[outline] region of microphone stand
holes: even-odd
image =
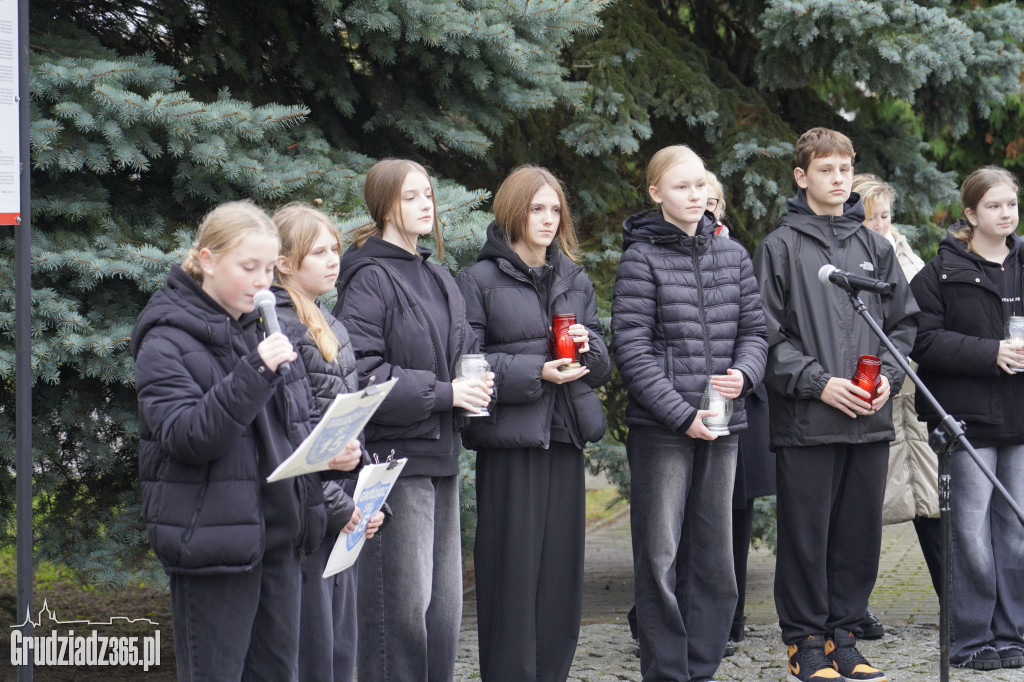
[[[854,288],[843,283],[834,282],[847,293],[854,308],[890,352],[900,367],[913,381],[919,394],[924,396],[940,417],[940,425],[930,433],[929,444],[939,457],[939,487],[940,531],[942,535],[940,615],[940,682],[949,682],[950,625],[951,543],[950,499],[951,479],[949,470],[951,453],[958,448],[965,450],[1003,498],[1024,526],[1024,512],[993,473],[985,464],[965,436],[963,424],[947,413],[870,314]]]

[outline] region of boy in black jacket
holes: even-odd
[[[900,386],[904,377],[895,360],[854,309],[843,290],[818,282],[817,271],[826,264],[891,283],[892,294],[859,293],[868,310],[904,356],[912,347],[918,310],[889,242],[861,225],[865,215],[858,194],[851,193],[854,150],[847,136],[823,127],[807,131],[797,142],[794,177],[800,189],[772,232],[758,246],[754,259],[769,334],[769,350],[765,381],[769,395],[771,447],[777,453],[778,549],[775,596],[783,640],[788,645],[790,682],[885,682],[885,674],[869,664],[855,647],[877,572],[881,540],[881,513],[890,441],[894,436],[889,399],[891,386]],[[851,382],[860,355],[873,355],[881,358],[881,386],[875,399]]]

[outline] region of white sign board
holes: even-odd
[[[18,40],[18,0],[0,0],[0,225],[20,225],[20,150],[18,60],[19,45]],[[28,135],[27,129],[23,134]]]

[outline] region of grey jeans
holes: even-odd
[[[736,466],[738,435],[731,435],[712,441],[700,441],[656,427],[631,427],[627,439],[627,451],[631,472],[631,521],[635,575],[635,593],[643,679],[685,681],[713,676],[723,657],[737,600],[737,591],[731,546],[732,496]]]
[[[951,587],[951,633],[950,660],[954,663],[966,662],[984,648],[1024,647],[1024,528],[1004,500],[966,452],[956,450],[951,459],[952,582]],[[976,449],[981,459],[1007,489],[1018,504],[1024,503],[1024,444]]]
[[[358,679],[370,682],[446,682],[453,679],[462,610],[462,569],[457,477],[409,476],[397,480],[387,500],[394,516],[374,539],[364,545],[358,563]]]

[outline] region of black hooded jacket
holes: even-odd
[[[139,316],[132,331],[131,348],[136,364],[140,441],[139,460],[143,513],[151,545],[168,573],[215,574],[244,572],[260,563],[264,550],[291,544],[310,552],[320,544],[326,521],[319,475],[303,476],[267,484],[265,479],[313,429],[312,391],[303,366],[296,362],[285,377],[266,368],[255,349],[263,334],[257,311],[232,319],[180,266],[174,265],[163,288],[154,294]],[[305,327],[281,327],[294,344],[305,332]]]
[[[396,457],[410,458],[401,475],[449,476],[457,474],[461,442],[455,423],[451,382],[460,355],[476,352],[477,338],[466,320],[465,302],[448,270],[427,260],[431,252],[423,248],[415,255],[375,237],[370,237],[361,248],[350,247],[341,260],[337,302],[333,311],[348,331],[355,353],[361,387],[373,376],[378,384],[394,378],[398,380],[365,429],[367,449],[383,458],[394,448]],[[447,336],[440,337],[438,315],[428,307],[435,298],[419,292],[399,274],[402,269],[419,266],[425,269],[447,303]]]
[[[860,355],[877,355],[893,392],[902,385],[904,374],[888,351],[853,307],[844,289],[819,282],[818,270],[827,263],[846,271],[889,282],[892,286],[892,294],[861,292],[858,297],[904,357],[913,345],[918,309],[892,247],[885,238],[863,226],[864,211],[858,194],[851,192],[842,216],[816,215],[810,207],[802,190],[787,202],[787,211],[757,248],[754,259],[768,331],[769,350],[765,381],[769,393],[771,446],[776,447],[890,441],[894,438],[890,401],[875,414],[851,418],[819,399],[824,387],[832,376],[852,378]]]
[[[538,287],[531,276],[530,270],[492,223],[488,228],[486,241],[475,264],[462,270],[456,280],[465,298],[468,319],[495,374],[497,402],[490,410],[491,416],[472,419],[465,437],[468,446],[476,448],[505,448],[548,447],[551,439],[552,416],[556,408],[568,428],[569,436],[577,447],[599,440],[605,432],[605,422],[600,400],[593,390],[607,382],[611,373],[611,360],[603,339],[594,290],[582,267],[573,262],[554,246],[548,249],[547,258],[550,271],[549,287]],[[542,366],[550,359],[549,341],[553,314],[574,313],[577,322],[589,328],[589,351],[580,358],[591,371],[578,380],[559,385],[541,379]]]
[[[990,279],[982,257],[968,250],[962,241],[951,235],[942,241],[937,253],[913,279],[911,286],[922,312],[912,356],[919,364],[920,377],[942,406],[957,419],[966,422],[966,434],[973,445],[980,447],[1024,442],[1024,374],[1008,375],[997,366],[996,360],[1007,317],[1000,288]],[[1008,276],[1017,278],[1018,292],[1024,288],[1024,250],[1018,237],[1013,234],[1008,241],[1012,249],[1007,260],[1016,267],[1007,267]],[[920,416],[932,429],[938,424],[938,414],[919,392],[915,403]],[[1018,307],[1014,314],[1023,314]]]
[[[629,393],[626,416],[627,424],[660,426],[684,434],[694,420],[709,377],[735,367],[743,373],[747,390],[761,382],[764,373],[766,349],[764,316],[752,265],[746,250],[733,240],[714,237],[716,221],[711,213],[705,213],[692,237],[664,219],[659,209],[637,213],[623,222],[623,252],[616,277],[612,310],[613,352]],[[747,427],[743,398],[736,400],[729,428],[734,432]]]

